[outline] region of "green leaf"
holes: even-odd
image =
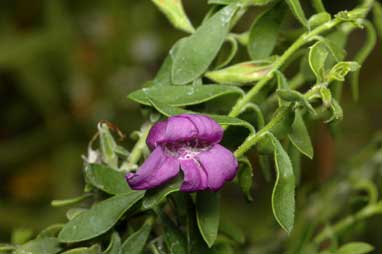
[[[332,117],[324,122],[327,123],[334,121],[334,120],[339,121],[343,119],[343,112],[342,108],[338,102],[334,99],[332,99],[331,109],[332,113]]]
[[[205,72],[216,56],[222,45],[229,31],[231,20],[238,8],[238,4],[232,4],[223,8],[199,27],[196,32],[182,42],[179,47],[173,59],[172,74],[172,79],[174,84],[185,84],[191,82],[201,76]]]
[[[160,68],[157,74],[153,80],[152,81],[153,85],[158,86],[163,86],[172,85],[171,76],[172,63],[172,59],[171,55],[168,55],[165,59]]]
[[[243,93],[241,89],[237,87],[232,86],[218,85],[202,85],[200,86],[154,86],[138,90],[128,95],[128,98],[139,103],[150,106],[151,104],[149,98],[154,99],[171,106],[183,106],[199,104],[213,99],[224,95],[233,94],[237,94],[242,95]]]
[[[228,220],[224,221],[224,220],[220,223],[219,232],[220,232],[224,234],[236,242],[242,244],[245,242],[245,236],[242,230],[235,224],[230,221],[232,220]]]
[[[316,115],[316,113],[313,107],[305,96],[299,92],[294,90],[288,89],[278,89],[276,92],[279,97],[283,100],[291,102],[297,102],[299,103],[307,109],[311,115]]]
[[[13,254],[27,254],[25,253],[32,254],[55,254],[60,252],[61,248],[59,247],[59,243],[57,239],[58,238],[49,237],[45,238],[42,238],[30,241],[22,245],[17,247]]]
[[[118,233],[117,232],[113,232],[110,242],[106,250],[105,249],[105,254],[121,254],[122,248],[121,249],[122,245],[121,239]]]
[[[328,52],[323,42],[319,41],[314,44],[314,45],[310,47],[309,56],[309,64],[311,68],[311,69],[315,75],[317,80],[319,83],[324,81],[325,73],[324,66],[325,68],[325,62],[327,58],[328,54]]]
[[[331,20],[331,15],[329,13],[325,12],[321,12],[311,16],[308,21],[308,26],[309,24],[310,29],[313,29]]]
[[[187,247],[186,240],[183,233],[182,232],[172,221],[163,215],[161,217],[163,225],[164,225],[165,232],[164,237],[165,243],[169,251],[169,254],[187,254]]]
[[[255,20],[250,29],[249,41],[247,47],[251,59],[256,60],[265,58],[271,55],[276,45],[278,36],[282,22],[284,18],[285,14],[285,8],[284,4],[277,4],[271,9],[266,11],[257,18]]]
[[[220,63],[218,65],[216,68],[217,69],[219,69],[227,65],[232,61],[236,54],[238,50],[238,43],[237,39],[233,36],[228,36],[228,38],[226,40],[227,44],[228,42],[230,46],[230,48],[229,52],[224,60]]]
[[[328,87],[323,86],[321,87],[320,88],[320,94],[324,107],[329,107],[332,103],[332,95],[330,89],[326,88]]]
[[[296,148],[302,153],[308,157],[308,158],[313,159],[313,155],[314,151],[309,134],[309,133],[305,125],[304,120],[299,111],[298,110],[295,114],[295,119],[292,126],[292,129],[288,136],[291,141]]]
[[[187,32],[192,33],[194,32],[194,29],[191,23],[185,13],[184,10],[181,0],[152,0],[152,1],[166,16],[169,20],[174,26],[175,27],[179,29]]]
[[[367,243],[361,242],[353,242],[344,245],[340,247],[336,254],[363,254],[368,253],[374,250],[374,247],[371,245]]]
[[[277,80],[277,85],[278,89],[282,90],[283,89],[287,91],[291,90],[289,88],[288,82],[284,74],[279,71],[277,71],[275,72]],[[278,100],[279,106],[286,106],[289,102],[288,100],[284,100],[279,96]]]
[[[293,14],[300,22],[304,27],[309,28],[307,19],[306,18],[306,17],[300,2],[299,0],[286,0]]]
[[[49,226],[41,231],[37,236],[36,238],[56,237],[61,229],[63,228],[64,224],[54,224],[50,226]]]
[[[335,80],[339,81],[343,81],[345,80],[345,76],[350,72],[352,72],[357,71],[360,67],[360,65],[356,62],[352,62],[348,61],[350,62],[340,62],[338,63],[334,66],[332,68],[328,74],[328,80],[330,81]]]
[[[313,0],[312,2],[313,6],[317,12],[326,12],[325,6],[324,5],[322,1],[323,0]]]
[[[267,75],[273,66],[270,62],[265,60],[266,61],[255,61],[245,62],[233,65],[222,69],[209,72],[206,73],[205,76],[215,82],[222,84],[226,84],[230,83],[237,84],[244,84],[253,82],[258,80],[262,78]]]
[[[98,164],[88,164],[85,169],[86,180],[95,187],[109,194],[113,195],[127,193],[132,192],[125,179],[124,172],[119,172],[115,170],[104,165]]]
[[[108,231],[120,218],[125,212],[144,196],[144,191],[135,192],[124,194],[120,194],[95,204],[92,208],[76,217],[67,223],[61,231],[58,237],[61,242],[78,242],[94,238]]]
[[[66,206],[76,204],[81,202],[93,196],[94,195],[90,193],[86,193],[82,195],[77,197],[63,200],[53,200],[51,203],[51,204],[53,207]]]
[[[115,152],[115,149],[117,146],[112,135],[111,134],[108,125],[102,122],[98,124],[98,129],[100,141],[100,145],[102,157],[103,161],[109,166],[113,168],[117,168],[118,166],[118,158]]]
[[[300,185],[299,184],[301,180],[301,153],[291,142],[288,146],[288,154],[290,158],[292,165],[295,178],[296,185]]]
[[[366,20],[363,20],[363,25],[364,25],[367,37],[365,42],[361,49],[357,51],[357,53],[354,58],[354,61],[358,62],[360,66],[361,65],[362,65],[374,48],[376,44],[377,40],[376,32],[373,26],[370,21]],[[351,74],[350,79],[352,90],[354,100],[358,100],[359,96],[359,81],[360,69],[358,69]]]
[[[381,3],[375,2],[374,1],[373,10],[373,19],[374,25],[379,35],[379,37],[382,37],[382,7]]]
[[[69,250],[61,253],[62,254],[103,254],[99,245],[97,244],[94,245],[90,247],[81,247]]]
[[[143,252],[145,246],[150,234],[152,228],[152,224],[153,222],[152,218],[148,218],[144,224],[140,229],[129,236],[124,242],[122,246],[122,253],[120,254],[139,254]]]
[[[31,229],[27,228],[20,228],[13,230],[11,236],[11,243],[14,244],[22,244],[26,242],[31,239],[33,235],[33,231]]]
[[[220,124],[220,125],[227,126],[242,126],[246,128],[251,132],[249,133],[255,133],[254,127],[249,123],[245,121],[238,118],[231,117],[223,115],[217,115],[205,114],[210,117]],[[153,107],[157,110],[162,114],[169,117],[170,116],[187,113],[194,114],[198,114],[198,113],[170,106],[151,98],[150,100]]]
[[[69,209],[66,213],[66,216],[69,221],[73,219],[82,213],[88,210],[89,209],[83,208],[73,208]]]
[[[148,191],[145,196],[142,203],[142,208],[146,210],[147,209],[151,209],[157,206],[165,200],[167,196],[171,194],[172,193],[179,191],[181,185],[183,181],[182,177],[177,177],[169,183],[162,187],[158,188],[157,189]]]
[[[196,198],[196,204],[197,222],[199,230],[204,240],[210,248],[216,240],[218,232],[220,217],[220,194],[216,192],[203,191],[205,192],[198,192]]]
[[[295,180],[292,165],[288,155],[280,143],[269,131],[266,135],[270,138],[274,148],[274,158],[276,166],[276,181],[273,189],[272,196],[272,207],[273,213],[277,221],[284,230],[289,233],[292,231],[294,224],[295,202]]]
[[[252,193],[251,192],[253,185],[253,170],[251,162],[246,158],[243,158],[239,160],[241,162],[240,165],[237,175],[242,192],[244,193],[248,201],[253,201]]]
[[[212,4],[227,5],[234,3],[236,3],[248,5],[260,6],[265,5],[275,0],[208,0],[208,4]]]

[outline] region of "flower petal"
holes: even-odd
[[[207,173],[208,181],[208,186],[210,190],[216,191],[220,189],[223,185],[225,181],[233,180],[238,168],[238,163],[232,152],[222,146],[216,143],[212,148],[197,155],[197,159],[200,161],[201,165]]]
[[[179,171],[179,162],[176,158],[167,156],[159,145],[151,154],[141,166],[136,173],[129,173],[126,175],[126,179],[131,188],[137,190],[141,190],[154,188],[171,179],[177,175]]]
[[[167,126],[167,121],[162,121],[158,122],[151,128],[147,137],[146,142],[150,149],[153,150],[161,141],[165,140],[165,134]]]
[[[148,136],[147,141],[148,146],[153,149],[162,143],[170,143],[187,141],[194,140],[198,140],[210,144],[214,144],[220,142],[223,136],[223,130],[221,126],[216,122],[212,119],[206,116],[194,114],[182,114],[180,115],[173,116],[164,121],[159,122],[154,125],[151,129]]]
[[[189,159],[191,160],[180,160],[180,165],[184,175],[184,180],[182,185],[181,186],[180,190],[185,192],[189,192],[203,190],[207,189],[208,185],[207,179],[207,175],[206,173],[198,161],[194,159]]]
[[[215,121],[209,117],[203,115],[191,114],[185,114],[181,116],[183,116],[187,118],[194,123],[198,131],[198,136],[197,134],[198,139],[208,143],[211,144],[215,144],[220,142],[223,136],[223,128]]]

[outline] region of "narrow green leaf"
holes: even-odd
[[[345,80],[345,76],[350,72],[354,72],[358,70],[360,67],[360,65],[356,62],[346,61],[348,62],[340,62],[338,63],[334,66],[332,68],[329,72],[328,74],[328,78],[329,82],[335,80],[339,81],[343,81]]]
[[[239,160],[240,162],[240,166],[237,175],[242,192],[244,193],[248,201],[253,201],[252,193],[251,192],[253,185],[253,170],[251,162],[246,158],[243,158]]]
[[[300,185],[299,184],[301,180],[301,159],[302,155],[300,151],[291,143],[289,143],[288,148],[288,154],[290,158],[292,165],[295,178],[296,185]]]
[[[238,8],[238,4],[232,4],[227,6],[215,14],[198,28],[194,34],[193,34],[181,43],[173,60],[172,75],[173,84],[185,84],[190,82],[201,76],[205,72],[216,56],[224,41],[229,31],[231,20]]]
[[[152,83],[157,86],[163,86],[172,85],[171,76],[172,63],[172,59],[171,55],[168,55],[165,59],[160,68],[157,74],[153,80]]]
[[[324,122],[327,123],[334,121],[334,120],[339,121],[343,119],[343,112],[342,108],[338,102],[333,98],[332,100],[332,104],[330,105],[332,113],[332,117]]]
[[[209,247],[212,247],[217,237],[220,219],[220,194],[216,192],[210,192],[207,191],[203,192],[198,192],[196,197],[196,201],[197,221],[198,227],[203,238]]]
[[[194,32],[194,29],[192,25],[184,11],[183,5],[181,0],[152,0],[152,1],[166,16],[169,20],[174,26],[175,27],[179,29],[187,32],[192,33]]]
[[[223,115],[217,115],[205,114],[210,117],[220,124],[220,125],[227,126],[242,126],[248,129],[250,133],[255,133],[255,130],[253,126],[249,123],[245,121],[238,118],[231,117]],[[151,98],[150,100],[153,107],[157,110],[162,114],[169,117],[170,116],[186,113],[194,114],[198,113],[170,106]]]
[[[48,237],[46,238],[42,238],[30,241],[22,245],[17,247],[16,250],[14,250],[13,254],[27,254],[25,253],[32,254],[55,254],[60,252],[61,248],[59,247],[59,243],[57,239],[58,238]]]
[[[33,234],[33,230],[32,230],[28,228],[17,228],[12,231],[11,238],[11,243],[14,244],[22,244],[26,242],[32,238]]]
[[[286,0],[293,14],[300,22],[304,27],[309,28],[307,19],[306,18],[304,11],[299,0]]]
[[[325,107],[329,107],[332,103],[332,95],[330,89],[326,88],[328,87],[323,86],[321,87],[320,88],[320,94],[323,104]]]
[[[187,248],[186,239],[184,235],[180,229],[169,219],[163,215],[161,215],[162,222],[164,226],[165,232],[164,237],[165,243],[169,251],[169,254],[187,254]]]
[[[118,164],[118,158],[114,150],[117,145],[113,137],[110,132],[108,125],[102,122],[98,124],[98,129],[100,141],[100,145],[102,157],[103,161],[109,166],[113,168],[117,168]]]
[[[292,165],[288,155],[280,143],[269,131],[266,135],[270,138],[274,148],[274,158],[276,166],[276,181],[273,189],[272,196],[272,209],[275,217],[277,221],[284,230],[289,233],[292,231],[294,224],[295,202],[295,180]]]
[[[325,6],[324,5],[322,1],[323,0],[313,0],[312,2],[313,6],[317,12],[326,12]]]
[[[243,93],[241,89],[237,87],[232,86],[218,85],[202,85],[200,86],[154,86],[138,90],[129,94],[128,98],[142,104],[150,106],[151,104],[149,98],[154,99],[171,106],[182,106],[193,105],[205,102],[221,96],[231,94],[235,94],[242,95]]]
[[[69,250],[61,253],[62,254],[103,254],[99,245],[97,244],[94,245],[90,247],[81,247]]]
[[[0,243],[0,253],[5,254],[10,253],[8,252],[13,251],[15,250],[17,246],[12,244]]]
[[[295,115],[295,119],[292,126],[292,129],[288,136],[291,141],[296,148],[302,153],[308,157],[308,158],[313,159],[313,155],[314,151],[309,134],[309,133],[305,125],[304,120],[299,111],[296,111]]]
[[[281,3],[274,6],[269,10],[266,11],[257,18],[255,20],[250,29],[250,33],[247,48],[251,59],[256,60],[265,58],[271,55],[276,45],[278,36],[282,22],[284,18],[285,14],[285,5]]]
[[[124,194],[120,194],[95,204],[92,208],[68,222],[60,232],[58,237],[61,242],[78,242],[94,238],[108,231],[119,219],[125,212],[144,196],[144,191],[139,192],[135,192]]]
[[[258,80],[262,78],[267,75],[273,66],[271,62],[264,60],[266,61],[255,61],[245,62],[237,64],[218,70],[207,72],[205,76],[215,82],[222,84],[227,84],[231,83],[236,84],[244,84],[253,82]]]
[[[118,233],[117,232],[113,232],[110,242],[106,250],[105,249],[105,254],[121,254],[122,248],[121,249],[122,245],[121,239]]]
[[[365,254],[370,252],[374,250],[374,247],[371,245],[367,243],[361,242],[353,242],[344,245],[340,247],[336,254]]]
[[[119,172],[115,170],[104,165],[98,164],[88,164],[85,169],[86,180],[92,185],[97,188],[109,194],[113,195],[127,193],[132,192],[125,179],[124,172]]]
[[[291,102],[297,102],[299,103],[307,109],[311,115],[316,115],[315,109],[313,107],[310,103],[309,101],[304,95],[297,91],[289,89],[278,89],[276,92],[279,97],[283,100]]]
[[[331,20],[331,17],[329,13],[325,12],[321,12],[311,16],[308,21],[308,26],[309,24],[310,29],[313,29]]]
[[[283,90],[289,91],[290,90],[289,87],[288,82],[285,76],[282,72],[278,71],[276,71],[275,74],[276,74],[277,84],[278,89]],[[289,102],[290,101],[284,100],[279,96],[278,100],[279,106],[286,106]]]
[[[76,204],[81,202],[93,196],[94,195],[90,193],[86,193],[78,197],[62,200],[53,200],[51,203],[52,206],[55,207],[66,206]]]
[[[212,4],[227,5],[234,3],[249,5],[260,6],[265,5],[275,0],[208,0],[208,4]]]
[[[238,50],[238,43],[237,39],[233,36],[228,36],[228,37],[226,40],[227,44],[228,42],[230,46],[230,48],[229,52],[224,60],[220,63],[219,62],[218,66],[215,68],[218,69],[222,68],[227,65],[232,61],[236,54]]]
[[[182,177],[177,177],[177,178],[173,180],[169,183],[162,187],[158,188],[157,189],[148,191],[145,196],[142,203],[142,208],[146,210],[147,209],[151,209],[163,202],[166,198],[169,195],[174,192],[178,192],[183,181]]]
[[[143,252],[145,246],[150,234],[152,228],[152,224],[153,222],[152,218],[149,218],[139,230],[135,232],[127,238],[124,242],[122,246],[122,250],[121,254],[139,254]]]
[[[36,238],[56,237],[61,229],[63,228],[64,224],[54,224],[50,226],[49,226],[41,231],[37,236]]]
[[[378,33],[380,38],[382,38],[382,4],[378,2],[374,2],[373,9],[373,18],[374,26],[375,26]]]
[[[311,69],[315,75],[318,83],[322,82],[324,81],[325,73],[324,66],[325,68],[325,62],[327,58],[328,54],[328,52],[323,42],[319,41],[314,44],[314,45],[310,47],[309,56],[309,64],[311,68]]]
[[[361,66],[363,63],[375,47],[377,40],[376,32],[371,22],[367,20],[363,20],[363,24],[365,28],[366,34],[367,35],[366,40],[364,44],[360,50],[358,50],[356,56],[354,57],[354,61],[358,62]],[[353,72],[350,77],[350,79],[352,90],[354,100],[358,100],[359,96],[359,81],[360,69],[357,69],[359,70]]]

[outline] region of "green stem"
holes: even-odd
[[[85,193],[84,195],[77,197],[69,199],[61,200],[53,200],[51,203],[52,206],[55,207],[65,206],[79,203],[88,198],[92,197],[94,195],[91,193]]]
[[[242,109],[253,97],[259,93],[264,86],[268,84],[268,83],[273,77],[275,72],[301,47],[313,39],[315,36],[331,29],[343,21],[338,19],[334,19],[324,24],[309,32],[302,34],[284,53],[281,57],[277,59],[273,66],[272,70],[264,77],[250,90],[248,92],[245,96],[238,100],[234,106],[228,116],[234,117],[238,116],[242,110]]]
[[[367,206],[358,212],[354,215],[350,215],[343,219],[338,222],[334,225],[329,228],[327,227],[323,230],[314,238],[314,243],[319,244],[323,241],[329,238],[330,238],[330,236],[334,234],[336,235],[344,230],[348,228],[355,223],[359,221],[364,220],[378,214],[382,214],[382,204],[381,202],[376,204],[371,204]]]
[[[137,164],[139,160],[141,157],[143,149],[146,147],[146,139],[152,124],[145,123],[142,127],[138,141],[137,141],[132,150],[128,159],[129,163],[133,164]]]
[[[343,20],[336,18],[321,25],[309,32],[303,34],[287,49],[281,57],[277,59],[268,75],[264,77],[251,89],[241,98],[237,101],[228,115],[231,117],[235,117],[239,115],[250,101],[255,96],[264,88],[273,77],[276,71],[280,69],[294,53],[304,45],[314,39],[315,36],[327,31],[344,22]],[[271,129],[283,119],[283,115],[285,116],[291,108],[287,107],[283,109],[282,114],[274,118],[262,129],[257,133],[249,136],[234,153],[235,157],[240,157],[261,139],[263,133]],[[366,16],[370,9],[374,1],[375,0],[366,0],[360,7],[353,10],[348,13],[349,16],[355,15],[360,16]],[[363,15],[359,15],[361,11]],[[311,91],[307,93],[313,92]]]

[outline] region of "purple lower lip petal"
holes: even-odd
[[[182,170],[184,175],[184,181],[181,187],[181,191],[188,191],[211,190],[216,191],[223,187],[225,182],[233,179],[237,171],[238,165],[237,161],[231,151],[218,144],[221,140],[223,135],[223,130],[220,125],[210,118],[205,116],[193,114],[184,114],[171,117],[164,121],[156,123],[150,131],[147,140],[148,147],[154,151],[136,172],[138,173],[128,173],[125,178],[132,189],[141,190],[154,188],[172,179]]]

